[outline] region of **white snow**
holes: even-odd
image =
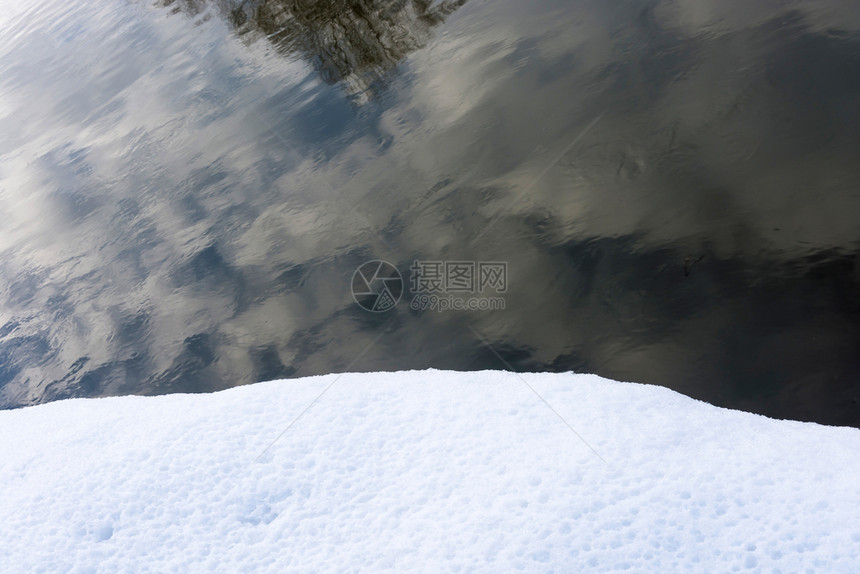
[[[0,413],[0,572],[278,572],[693,572],[858,572],[860,561],[860,430],[772,419],[714,407],[659,387],[613,382],[593,375],[421,372],[334,375],[257,384],[213,394],[71,400]],[[587,441],[587,445],[526,385],[526,381]],[[304,416],[274,441],[309,404]],[[333,381],[334,385],[315,403],[311,402]]]

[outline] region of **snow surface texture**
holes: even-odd
[[[213,394],[71,400],[0,413],[0,572],[29,572],[516,572],[630,571],[635,572],[858,572],[860,558],[860,430],[786,421],[717,408],[659,387],[612,382],[592,375],[420,372],[334,375],[258,384]],[[600,458],[527,387],[527,381],[600,454]],[[333,381],[335,385],[266,451],[275,438]]]

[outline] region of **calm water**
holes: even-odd
[[[426,368],[576,371],[663,385],[716,404],[779,416],[860,427],[860,5],[853,1],[639,0],[299,0],[138,2],[133,0],[46,0],[10,4],[0,14],[0,407],[10,408],[69,397],[211,391],[267,379],[343,371]],[[504,310],[412,310],[414,262],[506,262]],[[353,299],[354,273],[365,261],[387,260],[403,273],[404,294],[395,308],[378,314],[363,310]]]

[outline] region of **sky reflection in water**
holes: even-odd
[[[0,17],[0,406],[12,407],[75,396],[210,391],[260,380],[338,371],[419,368],[573,370],[662,385],[725,406],[833,424],[860,425],[860,11],[852,2],[634,1],[409,1],[177,2],[162,4],[112,1],[26,3]],[[353,302],[349,287],[354,269],[369,259],[389,260],[406,274],[413,260],[508,261],[509,280],[505,311],[412,312],[405,301],[386,315],[366,313]]]

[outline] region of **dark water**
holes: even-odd
[[[619,0],[301,0],[136,2],[127,0],[51,1],[8,5],[0,16],[0,406],[10,408],[69,397],[211,391],[261,380],[331,372],[423,368],[587,371],[618,379],[660,384],[712,403],[777,416],[860,427],[860,5],[852,1]],[[439,311],[410,309],[410,267],[416,261],[507,263],[504,309]],[[373,314],[356,305],[351,292],[356,268],[375,258],[390,262],[404,274],[404,296],[392,310]]]

